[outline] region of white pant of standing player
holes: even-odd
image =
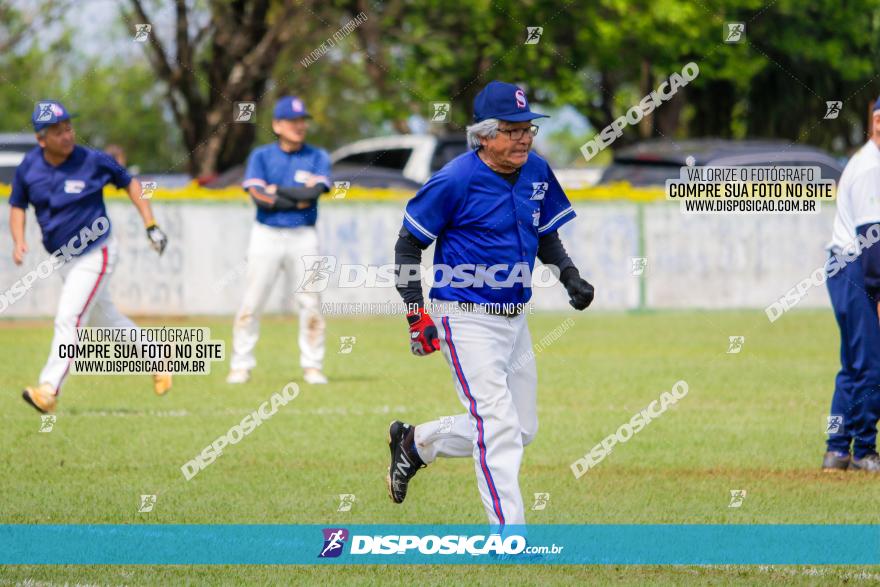
[[[427,464],[439,457],[460,457],[473,456],[480,494],[490,525],[512,525],[525,524],[524,507],[518,479],[523,450],[535,437],[538,427],[536,407],[537,375],[527,320],[523,314],[510,318],[473,312],[462,312],[435,317],[443,354],[450,366],[458,395],[468,412],[418,425],[415,430],[415,444],[420,457]]]
[[[117,310],[110,297],[108,283],[117,261],[118,253],[116,241],[111,235],[100,245],[93,247],[86,253],[71,259],[57,270],[63,280],[63,284],[54,322],[54,334],[49,357],[40,374],[39,382],[50,385],[57,395],[70,367],[71,360],[59,357],[59,346],[77,343],[76,329],[81,326],[134,328],[135,324]]]
[[[231,370],[252,370],[256,365],[254,350],[259,337],[260,316],[270,293],[282,270],[288,271],[296,288],[301,285],[306,269],[303,255],[315,256],[319,255],[317,232],[313,225],[293,228],[278,228],[255,223],[251,232],[247,260],[247,271],[244,297],[234,321],[233,338],[233,353],[230,365]],[[319,294],[315,292],[303,292],[297,291],[292,293],[299,310],[299,334],[300,364],[303,369],[312,368],[321,369],[325,351],[325,324],[321,311]]]

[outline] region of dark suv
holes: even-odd
[[[605,184],[620,181],[626,181],[635,186],[665,185],[665,180],[679,178],[680,168],[687,165],[688,156],[694,156],[694,166],[757,166],[761,165],[788,166],[812,166],[820,168],[822,179],[839,180],[843,167],[837,160],[818,148],[781,141],[701,139],[674,141],[665,138],[641,142],[616,152],[612,164],[606,168],[598,183]]]
[[[37,144],[36,138],[33,134],[25,133],[0,133],[0,183],[5,184],[11,184],[14,177],[15,171],[27,152],[34,148]]]

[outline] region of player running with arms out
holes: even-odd
[[[538,428],[536,408],[537,374],[527,322],[521,308],[531,298],[531,274],[537,256],[543,263],[557,267],[573,307],[581,311],[591,304],[595,289],[579,275],[556,231],[576,214],[546,161],[530,151],[537,129],[530,121],[544,116],[530,111],[523,89],[493,80],[474,99],[474,124],[467,129],[471,152],[457,157],[432,177],[406,206],[403,224],[395,249],[399,290],[406,304],[417,309],[408,315],[412,353],[422,356],[441,350],[451,370],[456,391],[466,413],[414,426],[396,420],[389,428],[391,463],[386,480],[390,497],[396,504],[405,501],[408,485],[418,469],[441,457],[473,457],[482,502],[491,525],[516,525],[526,523],[518,477],[524,447],[534,439]],[[435,265],[506,267],[494,273],[495,282],[508,283],[496,288],[475,279],[470,286],[434,285],[429,296],[438,305],[449,304],[449,310],[435,314],[436,324],[424,307],[419,275],[407,269],[419,266],[422,250],[435,241]],[[527,279],[510,279],[519,270]]]
[[[75,136],[68,111],[58,101],[43,101],[36,104],[32,119],[39,146],[28,152],[16,171],[10,197],[10,228],[14,244],[13,259],[16,265],[21,265],[28,250],[25,235],[26,210],[30,204],[34,207],[45,249],[52,255],[61,250],[63,262],[58,269],[63,284],[55,318],[52,346],[48,359],[39,376],[39,385],[24,389],[23,398],[42,414],[55,411],[58,394],[70,368],[70,359],[60,357],[59,347],[76,342],[76,328],[87,325],[92,326],[135,328],[135,324],[117,310],[110,297],[107,283],[117,263],[117,244],[111,232],[103,197],[103,187],[109,183],[126,190],[144,223],[150,244],[161,255],[167,244],[167,238],[156,224],[148,200],[142,199],[141,185],[107,154],[75,144]],[[171,388],[171,375],[155,374],[153,380],[155,394],[162,395]]]
[[[286,96],[277,101],[273,115],[272,128],[279,141],[256,148],[249,158],[243,186],[256,206],[256,221],[252,229],[247,257],[248,265],[244,297],[235,318],[233,330],[233,352],[227,382],[231,384],[245,383],[256,364],[254,349],[259,337],[259,318],[275,281],[282,270],[292,272],[294,283],[302,284],[293,299],[299,308],[299,337],[300,361],[305,382],[312,384],[326,384],[327,380],[322,371],[324,354],[325,326],[318,292],[304,291],[305,263],[303,257],[319,255],[316,227],[318,197],[329,190],[330,159],[326,151],[305,143],[309,115],[303,102],[295,96]]]
[[[877,423],[880,416],[880,302],[880,244],[876,244],[880,221],[880,98],[873,107],[871,138],[847,163],[838,185],[836,213],[829,250],[829,270],[834,263],[839,269],[832,275],[830,270],[827,285],[841,337],[841,368],[836,377],[827,431],[829,435],[823,465],[825,472],[852,469],[880,473],[880,458],[876,449]],[[875,244],[859,249],[857,242],[860,236],[867,242]]]

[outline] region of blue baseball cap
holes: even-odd
[[[277,101],[273,112],[273,119],[277,120],[286,119],[290,120],[305,117],[310,117],[302,100],[295,96],[284,96]]]
[[[32,122],[35,132],[39,132],[44,129],[57,123],[71,119],[72,115],[69,112],[59,101],[50,100],[36,102],[32,117]]]
[[[875,112],[879,110],[880,110],[880,97],[878,97],[878,98],[875,102],[873,107],[873,111]]]
[[[492,118],[512,122],[521,122],[549,116],[530,111],[527,99],[523,90],[515,85],[499,81],[492,81],[477,95],[474,101],[474,122],[479,122]]]

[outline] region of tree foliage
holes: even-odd
[[[117,64],[127,75],[114,77],[112,67],[92,72],[92,83],[73,96],[84,111],[105,113],[82,127],[89,137],[123,143],[143,156],[146,168],[165,168],[181,160],[193,174],[214,174],[242,162],[255,142],[273,140],[269,125],[273,100],[286,92],[302,96],[313,115],[312,140],[331,148],[355,139],[388,132],[408,132],[412,116],[428,117],[431,101],[452,102],[452,124],[433,129],[459,131],[471,120],[473,98],[489,80],[500,79],[525,85],[532,99],[546,107],[571,105],[599,132],[690,60],[698,64],[701,75],[634,128],[628,128],[615,147],[646,137],[774,137],[846,152],[865,139],[867,107],[880,90],[880,5],[874,0],[698,0],[592,0],[586,3],[551,0],[250,0],[127,0],[120,18],[130,30],[137,21],[154,23],[150,43],[143,46],[145,62]],[[15,46],[0,56],[4,81],[0,96],[8,111],[30,111],[33,96],[71,89],[48,75],[79,58],[62,37],[50,48],[27,43],[26,18],[0,1],[0,45]],[[368,18],[315,60],[303,60],[360,13]],[[232,102],[257,101],[257,125],[232,123]],[[726,22],[745,22],[745,38],[739,43],[724,43]],[[827,101],[843,101],[843,113],[836,119],[824,119]],[[539,43],[526,44],[526,27],[543,27]],[[170,26],[150,19],[163,9],[173,17]]]

